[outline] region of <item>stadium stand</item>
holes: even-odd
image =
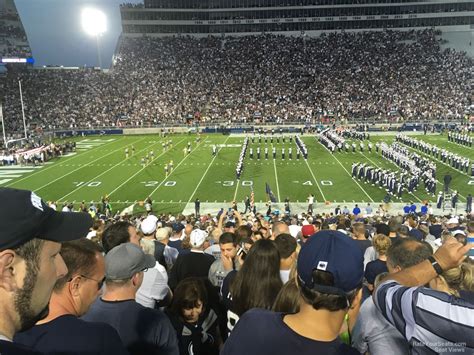
[[[473,60],[464,53],[440,49],[439,34],[436,30],[388,31],[381,32],[337,33],[324,34],[317,38],[285,37],[270,35],[217,38],[124,38],[112,69],[107,73],[90,69],[68,70],[28,70],[7,74],[0,82],[6,122],[9,131],[20,130],[21,108],[18,89],[18,80],[22,80],[27,122],[45,130],[120,126],[144,127],[165,124],[183,124],[187,121],[238,123],[267,123],[308,122],[323,117],[352,121],[367,119],[394,122],[412,120],[462,120],[468,112],[471,101],[469,78],[472,74]]]
[[[412,202],[402,211],[355,204],[352,214],[346,205],[318,207],[313,194],[308,195],[307,212],[291,213],[287,196],[284,211],[276,209],[268,182],[266,214],[256,210],[253,189],[245,201],[245,211],[239,211],[236,201],[223,205],[217,215],[201,208],[200,201],[193,192],[194,213],[154,213],[150,194],[144,202],[146,212],[133,213],[133,209],[113,210],[107,194],[98,203],[46,202],[32,192],[0,187],[0,306],[0,354],[24,354],[43,351],[110,353],[190,355],[265,354],[446,354],[452,352],[474,355],[474,243],[474,219],[471,193],[463,202],[465,214],[441,209],[441,191],[436,216],[428,202],[420,200],[420,213]],[[9,170],[9,165],[32,166],[75,151],[75,140],[50,143],[43,132],[84,129],[165,127],[191,125],[257,126],[258,135],[246,136],[236,168],[237,180],[243,171],[249,142],[275,139],[258,125],[312,125],[317,139],[334,154],[372,151],[367,127],[374,122],[423,124],[425,131],[436,122],[456,124],[471,114],[473,59],[462,52],[442,48],[439,29],[389,30],[396,25],[423,27],[440,24],[463,24],[472,18],[462,14],[473,10],[471,2],[444,3],[416,5],[404,0],[405,6],[377,6],[377,0],[359,0],[356,7],[346,7],[350,0],[299,0],[297,6],[274,0],[244,0],[249,9],[224,12],[220,7],[237,5],[235,0],[145,0],[144,4],[121,4],[124,33],[110,70],[18,67],[0,77],[0,101],[9,138],[22,138],[23,125],[18,80],[22,83],[29,140],[0,151],[0,162]],[[374,151],[400,167],[398,171],[356,161],[352,167],[352,179],[387,190],[387,198],[411,194],[419,185],[435,195],[437,166],[426,155],[453,167],[460,158],[431,144],[400,134],[392,145],[376,142]],[[12,0],[0,0],[11,7],[0,15],[0,55],[32,55]],[[361,28],[363,21],[304,20],[318,11],[327,16],[367,17],[369,9],[374,19],[365,23],[385,30],[373,32],[328,32],[316,37],[269,34],[266,30],[334,30]],[[449,133],[449,140],[468,147],[471,127],[459,125]],[[297,160],[307,160],[309,152],[299,135],[294,135]],[[254,32],[248,36],[207,37],[207,33]],[[159,7],[196,9],[204,11],[153,11]],[[145,34],[181,34],[175,37],[141,36]],[[181,35],[206,31],[203,38]],[[340,129],[335,122],[353,123],[351,127]],[[143,20],[160,22],[144,29]],[[173,160],[166,164],[166,178],[173,167]],[[212,156],[216,158],[219,147],[212,145]],[[129,147],[119,149],[129,159]],[[252,144],[247,155],[254,161]],[[172,142],[163,143],[163,154]],[[183,155],[191,153],[190,141]],[[268,160],[268,146],[261,157]],[[328,119],[324,128],[315,125]],[[67,242],[61,251],[58,241]],[[263,16],[272,11],[273,20]],[[448,18],[443,12],[459,14]]]

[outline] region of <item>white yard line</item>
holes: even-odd
[[[371,202],[375,202],[372,198],[360,184],[359,184],[357,180],[353,179],[352,176],[343,165],[335,156],[335,155],[330,152],[328,153],[335,159],[348,175],[351,179],[351,181],[355,182],[364,193],[370,200]],[[319,142],[319,140],[318,139],[318,143],[322,146],[327,149],[324,145]]]
[[[165,177],[161,182],[148,196],[152,197],[152,196],[162,185],[177,169],[183,162],[201,146],[204,142],[204,140],[202,140],[191,153],[186,155],[171,172],[168,176],[169,177]]]
[[[207,168],[205,172],[202,176],[195,189],[188,200],[187,204],[188,202],[189,204],[192,200],[200,185],[204,179],[207,173],[212,165],[214,161],[217,157],[219,153],[217,153],[213,158]],[[225,144],[230,137],[230,134],[226,139],[223,144]],[[239,184],[237,182],[237,188]],[[235,201],[235,197],[234,195],[234,199]],[[196,148],[197,150],[197,147]]]
[[[168,152],[170,150],[165,150],[159,155],[157,157],[150,161],[150,163],[140,169],[121,184],[109,193],[108,192],[108,196],[112,195],[114,193],[122,187],[132,179],[140,173],[151,164],[151,162],[155,161],[156,160]],[[175,144],[173,142],[173,145],[177,146],[187,138],[184,138]]]
[[[61,176],[38,188],[34,191],[36,192],[52,184],[57,181],[62,179],[67,176],[81,169],[94,163],[95,162],[115,153],[118,151],[122,150],[124,148],[123,146],[113,151],[94,160],[84,165],[82,165],[78,168],[73,170],[66,174]],[[144,138],[140,140],[136,142],[139,142],[146,138]],[[90,180],[93,181],[95,180]]]
[[[276,182],[277,189],[278,201],[276,202],[280,202],[281,201],[280,194],[278,179],[278,176],[276,166],[276,159],[273,159],[274,170]],[[272,150],[273,148],[273,144],[271,144]],[[324,196],[323,197],[324,199]]]
[[[95,181],[96,179],[100,177],[119,166],[123,164],[127,160],[132,158],[141,152],[147,150],[156,145],[161,141],[159,141],[155,143],[140,150],[126,159],[122,160],[118,163],[114,165],[110,168],[104,171],[91,179],[85,183],[79,186],[75,189],[71,191],[67,194],[61,197],[60,200],[61,200],[84,187],[88,185],[88,183]],[[113,152],[106,155],[106,156],[116,152],[115,151]],[[142,139],[142,140],[146,138],[146,137]]]
[[[65,163],[67,162],[68,163],[76,158],[81,157],[82,157],[84,153],[89,152],[96,149],[100,147],[103,147],[109,144],[115,143],[118,141],[123,139],[125,137],[123,137],[119,139],[91,149],[91,150],[86,151],[76,154],[71,158],[56,164],[53,164],[43,169],[39,169],[31,174],[28,175],[20,179],[14,181],[4,186],[6,187],[10,186],[29,178],[37,175],[37,173],[43,172],[48,170],[51,168],[60,166]],[[64,174],[61,178],[68,175],[79,169],[77,169],[65,175]],[[47,185],[41,187],[37,190],[41,189]],[[45,162],[48,163],[54,163],[52,162]],[[59,179],[55,180],[56,181]]]
[[[328,201],[327,200],[318,182],[318,181],[315,176],[309,164],[306,159],[303,158],[312,176],[314,181],[315,181],[316,185],[318,188],[324,200],[324,201]]]

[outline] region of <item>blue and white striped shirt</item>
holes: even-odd
[[[409,342],[411,347],[411,354],[444,354],[459,353],[464,355],[469,354],[474,354],[474,304],[446,293],[423,287],[404,287],[391,279],[381,284],[374,293],[374,302],[385,318],[402,333]]]

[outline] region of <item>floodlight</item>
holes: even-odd
[[[94,36],[98,36],[102,34],[106,31],[106,18],[105,14],[101,11],[96,9],[91,8],[87,8],[82,11],[82,24],[84,31],[90,35]]]

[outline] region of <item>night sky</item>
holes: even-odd
[[[83,32],[81,24],[81,10],[85,7],[93,7],[99,9],[107,15],[107,32],[100,38],[101,54],[103,67],[109,67],[121,30],[119,4],[124,3],[142,3],[144,0],[15,0],[16,5],[28,38],[37,65],[98,66],[96,39]]]

